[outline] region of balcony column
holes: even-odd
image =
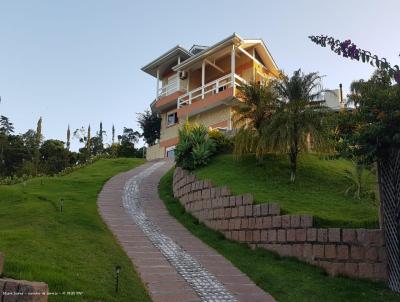
[[[177,71],[177,91],[180,91],[181,87],[181,82],[179,74],[180,72],[181,71]],[[178,56],[178,65],[179,65],[181,61],[180,56]]]
[[[202,83],[202,99],[204,99],[204,94],[205,78],[205,60],[203,60],[202,65],[202,79],[201,77]]]
[[[236,48],[235,50],[235,45],[232,46],[231,55],[231,85],[234,89],[235,77],[235,54]]]
[[[157,69],[157,81],[156,90],[157,88],[156,93],[156,99],[160,98],[159,97],[159,69]]]
[[[252,68],[253,74],[252,73],[253,81],[254,83],[256,80],[256,67],[255,63],[256,65],[254,58],[255,60],[255,48],[253,48],[253,52],[252,54],[253,58],[252,63]]]

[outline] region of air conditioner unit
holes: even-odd
[[[179,73],[179,77],[181,80],[185,80],[187,77],[187,72],[185,71],[180,71]]]

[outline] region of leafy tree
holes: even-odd
[[[61,171],[71,164],[70,159],[71,159],[70,152],[64,146],[64,142],[57,140],[50,139],[43,142],[40,148],[41,160],[41,172],[48,175],[52,175],[57,173]]]
[[[156,140],[160,138],[161,118],[158,114],[149,110],[147,110],[143,113],[141,113],[137,114],[138,118],[138,123],[143,133],[142,135],[146,143],[150,146],[155,144]]]
[[[280,79],[274,82],[274,88],[279,96],[280,100],[276,111],[272,117],[271,122],[266,125],[263,129],[262,139],[269,147],[271,151],[283,152],[289,155],[291,166],[291,173],[290,180],[294,183],[296,175],[298,154],[308,150],[307,136],[311,135],[313,142],[313,147],[317,149],[324,146],[326,137],[325,133],[326,129],[324,125],[324,117],[329,109],[320,103],[315,101],[322,91],[320,83],[321,77],[316,73],[303,74],[300,70],[296,70],[291,78],[283,74]]]
[[[9,119],[5,116],[1,115],[0,118],[0,133],[2,134],[9,135],[13,133],[14,133],[14,128],[13,123],[11,123]]]
[[[135,157],[137,156],[137,152],[135,148],[135,144],[139,141],[140,136],[139,132],[135,131],[131,128],[128,128],[124,127],[123,132],[123,134],[118,136],[118,140],[120,141],[120,144],[118,148],[117,155],[120,157]]]
[[[352,112],[342,113],[341,126],[345,128],[343,125],[346,120],[352,120],[354,125],[350,132],[342,130],[342,138],[345,142],[346,151],[353,154],[363,163],[370,164],[380,159],[387,159],[392,151],[400,149],[400,85],[392,85],[389,74],[383,70],[377,70],[373,75],[370,80],[366,81],[362,80],[352,83],[351,88],[351,92],[348,97],[357,107]]]

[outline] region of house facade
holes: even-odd
[[[174,156],[174,150],[178,140],[178,129],[187,121],[204,125],[210,129],[217,129],[224,131],[233,129],[232,117],[234,112],[234,108],[238,101],[237,96],[237,87],[244,83],[251,82],[265,82],[279,75],[279,70],[262,39],[244,39],[234,34],[210,47],[195,45],[188,50],[178,45],[143,67],[142,70],[155,78],[156,82],[155,100],[151,104],[151,110],[158,113],[162,117],[160,139],[156,144],[148,147],[146,158],[150,160]]]

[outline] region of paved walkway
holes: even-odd
[[[270,302],[275,301],[271,296],[260,289],[245,275],[238,270],[227,260],[194,236],[172,217],[168,213],[163,203],[159,198],[157,189],[159,180],[173,165],[169,162],[165,161],[149,162],[128,172],[119,174],[108,181],[99,195],[98,201],[99,211],[107,225],[112,231],[132,261],[143,281],[146,285],[154,302],[195,302],[199,301],[244,302]]]

